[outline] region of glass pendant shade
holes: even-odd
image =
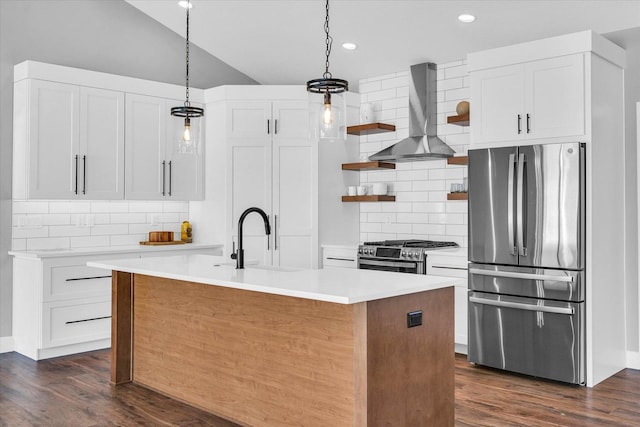
[[[327,100],[327,93],[323,94],[310,92],[308,96],[309,102],[310,138],[326,141],[346,141],[346,93],[339,93],[329,94]]]

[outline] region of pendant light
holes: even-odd
[[[184,118],[184,126],[179,141],[179,147],[181,152],[194,152],[196,148],[196,135],[192,132],[191,125],[191,119],[205,116],[203,108],[191,106],[189,99],[189,48],[190,10],[192,6],[189,0],[185,2],[180,2],[182,7],[186,8],[186,66],[185,101],[183,105],[171,108],[171,115],[177,117]]]
[[[325,63],[325,71],[322,78],[311,80],[307,82],[307,90],[310,94],[309,100],[310,104],[310,128],[313,132],[314,136],[323,140],[346,140],[346,99],[342,94],[348,90],[348,81],[336,78],[334,78],[329,70],[329,59],[333,40],[329,33],[329,0],[326,0],[326,14],[324,27],[326,48],[325,53],[326,58]]]

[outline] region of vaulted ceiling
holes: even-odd
[[[333,76],[350,80],[353,87],[359,79],[391,73],[406,69],[412,64],[428,61],[442,63],[464,59],[466,53],[590,29],[602,34],[640,26],[640,0],[590,0],[476,1],[376,0],[330,0],[330,32],[334,40],[330,68]],[[262,84],[303,84],[308,80],[321,77],[324,70],[324,28],[325,2],[321,0],[192,0],[190,41]],[[132,5],[179,34],[185,35],[185,10],[179,6],[177,0],[126,0]],[[473,13],[477,19],[471,24],[460,23],[456,17],[462,13]],[[355,42],[359,47],[354,51],[347,51],[340,46],[345,41]]]

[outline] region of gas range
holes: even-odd
[[[384,240],[386,241],[366,242],[358,247],[358,268],[363,269],[368,269],[403,272],[418,274],[426,274],[426,258],[428,250],[449,248],[459,246],[454,242],[435,241],[425,240]]]

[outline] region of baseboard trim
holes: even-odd
[[[626,364],[627,368],[633,369],[640,370],[640,352],[627,351],[626,360]]]
[[[15,347],[14,342],[14,340],[12,336],[8,336],[4,337],[0,337],[0,353],[13,352]]]

